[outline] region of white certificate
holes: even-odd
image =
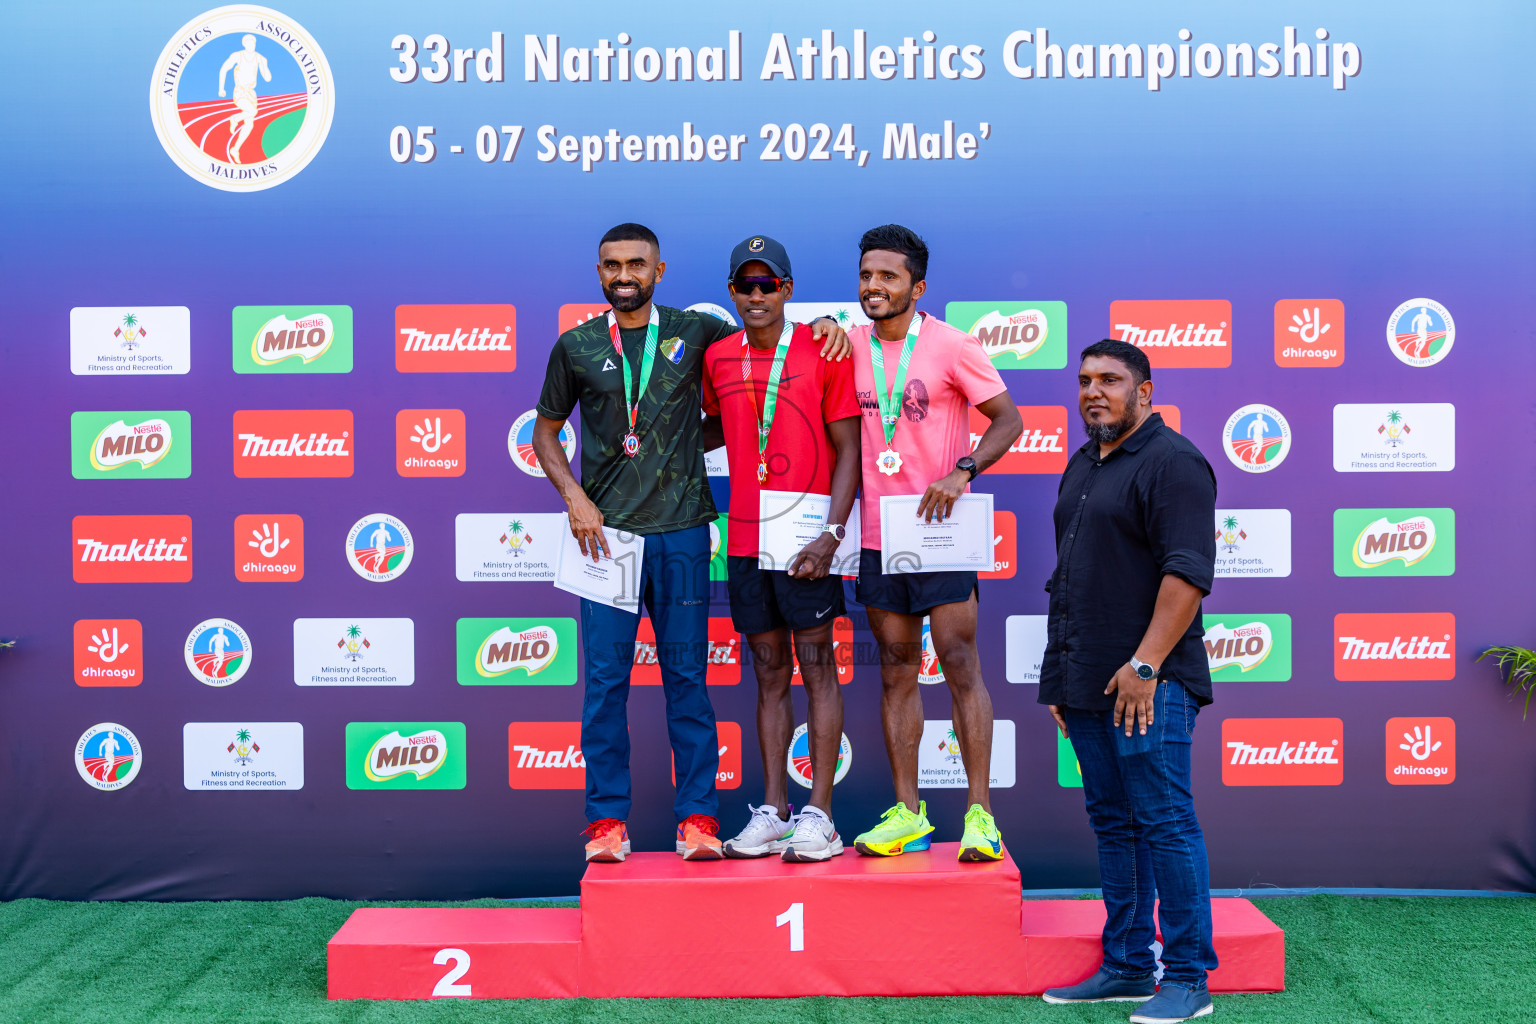
[[[935,517],[930,523],[917,514],[922,495],[882,496],[881,501],[881,557],[885,572],[890,574],[941,571],[981,571],[993,568],[993,496],[989,493],[964,494],[955,502],[950,516],[942,522]]]
[[[823,533],[832,502],[829,496],[763,489],[760,498],[759,533],[759,564],[762,569],[786,571],[797,554]],[[855,499],[846,526],[846,535],[835,551],[829,571],[830,575],[857,576],[860,556],[860,532],[859,503]]]
[[[589,554],[583,554],[579,543],[570,531],[569,514],[563,514],[561,528],[561,542],[553,586],[587,599],[637,614],[639,610],[638,583],[643,562],[644,538],[607,527],[602,530],[610,553],[594,561]]]

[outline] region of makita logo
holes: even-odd
[[[1449,613],[1343,613],[1335,616],[1335,677],[1340,680],[1396,681],[1417,680],[1449,680],[1455,677],[1455,616]]]
[[[640,620],[633,656],[632,685],[661,685],[660,661],[664,659],[677,663],[696,663],[703,657],[706,668],[706,684],[711,685],[736,685],[740,682],[741,670],[739,652],[740,638],[729,617],[713,617],[709,619],[707,648],[696,644],[657,645],[653,626],[648,616]]]
[[[563,751],[558,749],[546,750],[531,745],[515,744],[511,748],[516,758],[515,768],[585,768],[585,762],[581,750],[574,744],[568,744]]]
[[[1141,301],[1121,300],[1111,303],[1111,336],[1144,349],[1153,367],[1227,367],[1231,360],[1231,304],[1224,300]]]
[[[512,789],[585,789],[585,761],[580,742],[581,722],[513,722],[508,727],[508,782]]]
[[[486,305],[432,305],[398,306],[396,310],[396,369],[403,372],[507,372],[515,369],[515,308],[509,304]]]
[[[1234,719],[1222,722],[1222,780],[1228,786],[1314,785],[1339,785],[1343,779],[1343,723],[1338,718]]]
[[[1295,765],[1342,764],[1337,755],[1339,750],[1338,741],[1321,748],[1316,741],[1281,742],[1278,746],[1259,747],[1240,741],[1231,741],[1224,744],[1230,753],[1230,765]]]
[[[1368,568],[1383,565],[1394,560],[1401,560],[1405,567],[1414,565],[1430,554],[1434,547],[1436,536],[1435,522],[1427,516],[1420,516],[1401,522],[1393,522],[1385,516],[1369,524],[1358,536],[1355,543],[1354,560],[1359,567]]]
[[[241,410],[234,413],[234,469],[236,477],[249,478],[276,477],[350,477],[353,471],[353,418],[350,410]]]
[[[157,516],[78,516],[73,518],[74,580],[83,583],[112,582],[188,582],[192,576],[191,518],[183,515]]]
[[[1344,660],[1362,659],[1369,660],[1450,660],[1451,656],[1447,651],[1447,640],[1433,641],[1429,636],[1404,638],[1394,636],[1390,642],[1365,640],[1350,636],[1340,636],[1337,641],[1346,647],[1341,656]]]
[[[511,352],[510,326],[497,333],[488,327],[466,331],[456,328],[451,334],[436,334],[407,327],[401,329],[403,352]]]
[[[1058,474],[1065,469],[1068,453],[1064,444],[1068,414],[1065,406],[1019,406],[1024,428],[1020,436],[988,472],[995,473],[1043,473]],[[969,412],[970,439],[971,451],[975,450],[990,421],[973,408]]]

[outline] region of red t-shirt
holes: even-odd
[[[775,415],[764,454],[769,472],[766,484],[760,485],[756,474],[759,461],[757,430],[776,349],[749,348],[755,402],[750,402],[742,371],[743,331],[710,345],[705,354],[702,395],[704,411],[721,417],[730,469],[730,500],[727,554],[750,557],[757,554],[760,488],[829,495],[834,453],[825,429],[828,422],[860,415],[854,388],[852,361],[830,362],[820,357],[820,344],[813,338],[809,325],[795,327],[782,371]]]

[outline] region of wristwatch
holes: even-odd
[[[956,464],[956,468],[967,472],[972,480],[977,476],[980,470],[978,465],[973,457],[968,455],[959,459]]]
[[[824,525],[822,532],[831,534],[837,542],[842,543],[846,536],[846,527],[842,524],[836,524],[828,523]]]
[[[1139,660],[1133,655],[1129,662],[1140,679],[1147,680],[1151,680],[1157,676],[1157,671],[1155,667]]]

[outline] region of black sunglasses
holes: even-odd
[[[786,279],[772,276],[743,276],[731,280],[731,286],[735,292],[742,295],[750,295],[754,289],[760,290],[765,295],[776,293],[781,290]]]

